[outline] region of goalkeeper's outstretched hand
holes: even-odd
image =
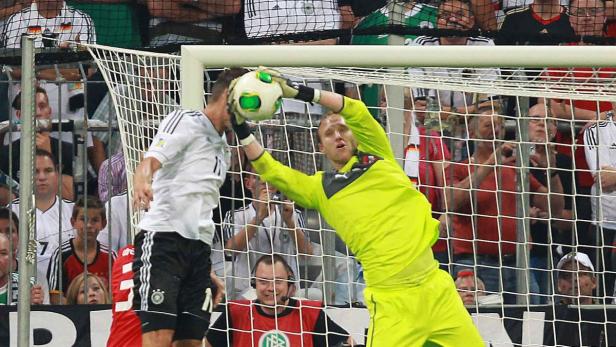
[[[312,103],[318,103],[320,98],[320,91],[312,88],[287,79],[284,77],[276,70],[260,66],[258,71],[264,72],[271,75],[273,81],[279,84],[283,92],[283,97],[296,99]]]

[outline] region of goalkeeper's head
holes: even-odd
[[[322,118],[319,125],[318,132],[319,146],[320,150],[332,164],[336,170],[340,169],[355,155],[357,148],[357,141],[354,136],[351,129],[347,125],[343,117],[335,113],[329,113]]]

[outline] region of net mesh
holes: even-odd
[[[556,328],[541,328],[541,337],[526,335],[523,345],[541,345],[547,341],[565,344],[614,344],[605,332],[585,332],[587,324],[601,330],[610,326],[608,305],[612,303],[615,280],[612,255],[616,226],[614,195],[616,159],[612,151],[616,140],[616,127],[609,113],[614,99],[614,77],[612,68],[567,68],[519,69],[440,68],[370,69],[348,68],[279,68],[282,73],[301,83],[361,98],[386,129],[404,171],[432,203],[435,217],[441,220],[440,238],[433,250],[443,269],[452,273],[464,301],[476,315],[476,322],[486,341],[496,344],[511,342],[490,328],[496,322],[542,322],[546,324],[573,323],[576,333],[563,337]],[[222,258],[217,269],[227,282],[229,299],[255,297],[248,284],[256,258],[274,251],[286,257],[292,265],[298,285],[297,296],[326,300],[326,304],[348,307],[364,301],[361,265],[314,210],[297,210],[294,215],[304,237],[290,237],[282,218],[282,207],[259,226],[260,237],[247,241],[247,249],[237,249],[227,241],[251,222],[251,203],[279,204],[273,196],[253,196],[247,180],[256,179],[237,153],[221,196],[220,231],[216,253]],[[178,106],[180,57],[88,45],[112,92],[124,151],[131,195],[132,175],[163,116]],[[279,161],[308,174],[329,168],[319,151],[315,130],[326,109],[286,99],[281,113],[272,120],[256,124],[255,133]],[[559,304],[594,304],[593,314],[588,314],[579,305],[563,312]],[[363,341],[363,327],[348,325],[357,341]],[[530,314],[508,309],[509,304],[522,305]],[[207,81],[214,79],[216,70],[206,70]]]

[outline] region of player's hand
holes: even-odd
[[[284,98],[292,98],[311,103],[319,101],[320,97],[320,91],[316,90],[312,88],[298,83],[290,80],[282,76],[278,71],[268,68],[261,66],[257,71],[268,74],[272,77],[272,80],[280,86],[282,90]]]
[[[213,308],[215,308],[221,302],[225,295],[225,286],[223,281],[212,271],[210,274],[212,283],[215,285],[215,295],[212,302],[213,302]]]
[[[133,191],[133,206],[134,210],[142,210],[147,211],[150,207],[150,203],[153,199],[153,193],[151,183],[144,180],[135,179]]]
[[[261,73],[265,73],[270,75],[275,83],[279,84],[283,92],[283,98],[294,98],[299,94],[299,89],[295,86],[294,86],[292,82],[285,78],[276,70],[260,66],[258,70]]]

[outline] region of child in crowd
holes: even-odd
[[[105,280],[98,276],[84,272],[73,279],[73,280],[68,287],[66,299],[68,305],[83,304],[110,304],[111,302],[108,290],[107,291]],[[86,282],[87,284],[87,295],[86,292]]]
[[[75,204],[70,222],[75,230],[75,237],[63,242],[61,246],[55,250],[51,258],[47,274],[50,291],[50,299],[52,304],[62,304],[63,292],[74,279],[84,272],[99,276],[103,281],[103,285],[107,290],[107,280],[110,275],[109,270],[116,256],[114,252],[110,252],[108,248],[97,241],[98,234],[106,225],[106,215],[104,207],[100,201],[94,197],[80,198]]]

